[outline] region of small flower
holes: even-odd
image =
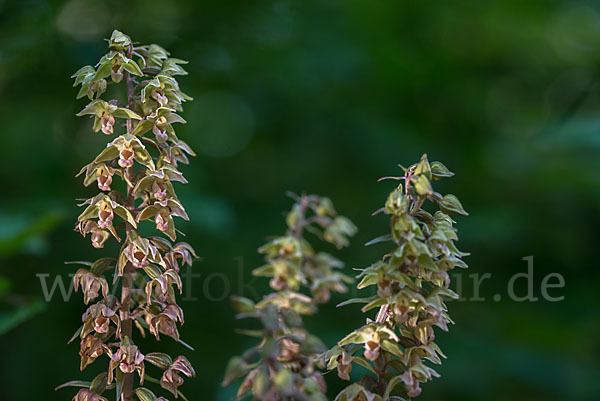
[[[191,266],[193,257],[198,258],[193,248],[189,244],[184,242],[181,242],[176,244],[173,248],[173,254],[176,256],[174,257],[182,259],[182,263]]]
[[[111,359],[109,367],[108,382],[110,384],[114,377],[114,369],[119,368],[124,373],[133,373],[137,368],[140,378],[140,384],[143,383],[145,368],[143,361],[144,361],[144,355],[139,350],[137,346],[132,344],[121,344],[118,350],[110,355]]]
[[[396,302],[393,307],[394,317],[397,323],[401,323],[406,322],[409,318],[408,311],[409,313],[409,304],[407,299],[401,296]]]
[[[392,295],[392,283],[390,280],[380,279],[377,284],[377,294],[379,297],[386,298]]]
[[[107,398],[101,396],[89,390],[84,388],[85,389],[80,389],[77,394],[73,397],[72,401],[108,401]]]
[[[372,332],[370,339],[365,342],[364,346],[365,350],[364,354],[366,358],[372,361],[376,360],[379,356],[380,344],[380,340],[378,332]]]
[[[174,282],[177,285],[181,293],[182,288],[182,284],[181,279],[178,273],[173,269],[169,269],[163,274],[156,278],[152,280],[147,282],[145,288],[147,299],[147,303],[150,304],[151,302],[151,297],[154,289],[154,295],[162,302],[166,302],[172,294],[171,287]]]
[[[79,354],[81,358],[80,370],[83,370],[97,358],[103,354],[103,342],[92,334],[88,334],[81,339],[80,344],[80,350]]]
[[[352,356],[345,351],[337,357],[338,365],[337,364],[338,375],[341,379],[346,380],[350,380],[349,374],[352,370]]]
[[[112,114],[109,113],[105,111],[104,111],[100,113],[101,128],[102,132],[107,135],[111,135],[113,132],[113,127],[115,123],[115,119]]]
[[[178,341],[179,339],[179,335],[176,324],[179,321],[182,325],[184,321],[182,308],[175,304],[169,304],[158,315],[152,316],[150,314],[147,318],[150,332],[159,340],[159,333],[165,334],[173,338]]]
[[[157,213],[155,217],[156,228],[160,231],[164,232],[168,230],[169,229],[170,213],[169,213],[167,208],[161,208]]]
[[[99,333],[104,333],[108,332],[109,327],[111,319],[115,316],[115,312],[113,310],[103,303],[99,302],[89,307],[83,315],[81,320],[85,323],[84,328],[84,333],[88,331],[85,325],[91,326],[93,323],[93,330]]]
[[[114,218],[114,214],[113,210],[111,206],[108,202],[104,201],[100,201],[98,205],[99,212],[98,213],[98,223],[97,223],[100,228],[107,228],[111,226]]]
[[[167,106],[168,102],[168,98],[162,93],[162,91],[157,90],[153,90],[151,94],[151,98],[152,98],[158,102],[161,107],[163,107]]]
[[[73,279],[74,281],[74,289],[77,293],[79,285],[81,285],[85,304],[89,304],[89,301],[98,297],[100,289],[102,290],[102,295],[106,298],[108,291],[108,283],[103,277],[99,277],[84,268],[80,268],[76,273]]]
[[[167,118],[165,116],[161,116],[157,118],[153,127],[153,132],[156,136],[157,142],[162,143],[166,142],[167,138],[168,140],[168,135],[166,131]]]
[[[279,291],[287,287],[288,283],[288,277],[285,275],[279,274],[275,276],[270,280],[269,284],[274,290]]]
[[[100,228],[96,222],[92,220],[84,220],[86,221],[79,222],[76,226],[75,231],[79,232],[85,237],[89,233],[91,233],[91,237],[92,245],[96,248],[103,248],[105,242],[108,238],[110,236],[110,232],[106,230]]]
[[[169,164],[176,168],[178,167],[178,163],[188,164],[189,160],[185,153],[192,155],[195,153],[190,149],[188,145],[181,141],[176,144],[173,144],[162,153],[159,160],[159,164],[164,163]]]
[[[161,386],[169,391],[177,398],[177,388],[182,385],[184,381],[180,374],[182,374],[190,378],[195,377],[195,372],[190,363],[188,359],[183,356],[178,356],[175,360],[171,366],[163,373],[161,380]]]
[[[130,141],[124,141],[121,149],[119,153],[119,157],[118,164],[123,168],[127,168],[133,166],[134,162],[134,151]]]
[[[124,251],[127,258],[132,264],[135,268],[143,268],[149,265],[149,262],[147,258],[147,254],[139,247],[136,244],[130,243]]]
[[[111,187],[110,186],[112,182],[112,172],[104,165],[102,165],[97,168],[96,172],[97,176],[97,184],[99,189],[105,191],[110,191]]]
[[[420,382],[415,376],[411,369],[407,369],[401,376],[403,382],[407,391],[407,395],[411,398],[418,396],[422,390],[420,387]]]
[[[122,80],[123,76],[123,65],[117,63],[114,61],[119,61],[115,58],[111,67],[111,78],[115,83],[119,83]]]
[[[108,231],[103,230],[99,228],[97,228],[92,230],[91,241],[94,248],[103,248],[103,245],[106,240],[110,235]]]
[[[152,192],[155,199],[159,201],[164,201],[167,197],[167,189],[164,183],[157,180],[152,184]]]

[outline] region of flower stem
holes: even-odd
[[[130,298],[132,283],[132,275],[129,261],[123,271],[121,294],[121,340],[128,337],[131,342],[132,334],[132,324],[130,308]],[[134,373],[126,373],[123,377],[123,381],[121,397],[121,401],[133,401],[133,385]],[[132,110],[135,108],[135,101],[133,97],[133,87],[130,73],[126,71],[124,75],[126,81],[127,89],[128,108]],[[133,212],[134,206],[133,187],[128,184],[127,187],[126,208]],[[133,228],[129,223],[126,223],[126,232],[125,247],[128,246]],[[129,180],[133,185],[134,172],[133,167],[128,167],[125,173],[129,176]],[[127,132],[130,133],[133,129],[133,119],[127,119]],[[131,58],[133,48],[131,44],[127,55]]]

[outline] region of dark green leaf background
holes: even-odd
[[[461,249],[470,252],[470,270],[461,273],[464,296],[473,296],[471,274],[491,273],[478,292],[485,301],[449,303],[456,325],[437,338],[448,359],[439,370],[443,377],[425,385],[419,401],[600,400],[600,342],[598,250],[600,219],[600,3],[591,1],[531,0],[449,1],[331,0],[228,1],[0,0],[0,328],[0,399],[5,400],[70,400],[73,389],[52,390],[67,380],[91,380],[104,364],[99,361],[80,374],[77,344],[65,344],[79,326],[84,307],[80,293],[65,304],[58,295],[46,306],[37,274],[66,275],[76,269],[65,260],[93,260],[116,251],[114,244],[98,251],[72,230],[78,212],[75,199],[95,194],[73,176],[104,147],[108,137],[91,131],[91,119],[74,117],[86,102],[77,100],[70,75],[83,65],[96,62],[105,50],[105,39],[115,27],[140,42],[161,44],[178,57],[189,60],[189,76],[181,78],[181,88],[195,98],[181,115],[189,122],[177,131],[199,154],[182,170],[191,183],[177,189],[192,221],[178,224],[203,259],[193,267],[198,277],[184,280],[195,300],[180,303],[187,314],[181,337],[196,349],[194,353],[165,338],[157,348],[150,340],[140,341],[144,352],[159,351],[188,354],[199,376],[181,389],[192,400],[232,400],[235,388],[221,389],[220,383],[228,358],[241,352],[251,341],[233,332],[240,326],[224,293],[256,297],[249,291],[250,271],[263,262],[255,250],[267,237],[284,231],[283,213],[291,204],[284,191],[313,192],[331,197],[340,213],[350,217],[360,229],[351,248],[340,253],[348,268],[368,265],[386,252],[386,242],[364,248],[362,244],[387,232],[386,217],[369,215],[383,204],[394,182],[375,182],[380,176],[402,174],[396,164],[411,165],[425,152],[455,172],[456,177],[434,182],[436,190],[457,195],[470,216],[457,216]],[[534,255],[534,295],[541,298],[540,285],[547,274],[557,272],[565,277],[566,287],[549,291],[552,296],[565,296],[563,301],[514,302],[508,298],[507,285],[512,274],[528,271],[524,257]],[[365,321],[356,304],[335,310],[339,297],[306,323],[329,345]],[[332,399],[342,383],[334,374],[327,376]],[[526,293],[525,279],[517,279],[516,294]],[[252,284],[259,291],[265,289],[264,281]]]

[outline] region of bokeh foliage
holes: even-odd
[[[221,273],[231,279],[230,293],[240,293],[238,261],[233,258],[243,256],[244,282],[250,282],[250,271],[262,263],[255,248],[283,229],[279,214],[287,209],[285,190],[315,192],[331,197],[340,213],[350,217],[360,229],[352,247],[339,254],[348,267],[365,267],[382,253],[378,247],[356,247],[385,231],[385,218],[369,216],[392,187],[375,181],[379,176],[397,173],[396,163],[410,162],[425,152],[457,173],[451,187],[471,214],[461,225],[460,247],[471,252],[463,279],[465,296],[470,295],[468,274],[491,272],[493,278],[483,282],[480,293],[487,301],[450,303],[456,326],[438,341],[449,358],[440,370],[442,378],[426,385],[423,400],[597,400],[600,394],[597,245],[600,201],[600,135],[600,4],[591,1],[511,0],[432,2],[346,0],[306,1],[188,1],[0,0],[0,72],[2,191],[0,214],[1,276],[10,282],[10,293],[36,300],[42,296],[37,273],[64,274],[72,271],[62,261],[94,258],[86,241],[72,231],[71,219],[78,214],[72,198],[82,195],[75,172],[103,146],[101,137],[89,134],[89,121],[73,117],[78,110],[70,74],[101,56],[105,39],[115,27],[147,43],[159,43],[191,63],[181,83],[196,100],[186,111],[187,124],[180,133],[198,153],[194,166],[182,170],[192,184],[178,192],[193,222],[182,227],[204,260],[194,267],[203,276],[192,279],[194,301],[188,301],[184,339],[198,350],[190,356],[199,377],[188,385],[188,393],[215,400],[231,400],[232,391],[218,387],[228,358],[248,347],[233,331],[236,326],[228,300],[211,302],[201,293],[205,284],[214,298],[224,293],[223,281],[210,274]],[[2,399],[64,399],[67,395],[51,391],[66,376],[77,376],[77,354],[65,343],[79,324],[72,318],[84,310],[75,295],[68,304],[56,296],[44,311],[0,337]],[[534,281],[537,297],[543,276],[557,271],[565,276],[564,302],[514,302],[507,299],[506,286],[511,274],[527,271],[523,257],[534,255]],[[327,306],[307,326],[329,344],[364,321],[358,308],[339,311]],[[50,230],[27,231],[52,215]],[[327,376],[333,395],[341,381]],[[503,294],[503,301],[493,302],[493,294]],[[522,280],[517,293],[527,291]]]

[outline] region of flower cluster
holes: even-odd
[[[443,297],[457,298],[457,294],[449,289],[450,279],[448,272],[455,267],[466,268],[466,264],[460,259],[467,254],[458,251],[454,243],[458,238],[450,214],[454,213],[467,215],[458,199],[453,195],[443,196],[432,189],[431,181],[454,175],[440,162],[429,163],[424,154],[420,162],[404,169],[405,174],[401,177],[383,177],[401,181],[400,185],[390,194],[384,207],[378,210],[390,216],[391,233],[375,239],[368,244],[391,241],[395,247],[379,261],[361,271],[357,288],[376,286],[376,295],[368,298],[352,299],[343,303],[365,303],[362,312],[380,308],[375,320],[368,319],[365,325],[349,334],[323,356],[329,370],[336,370],[340,378],[348,381],[354,364],[361,366],[369,372],[358,381],[345,388],[335,399],[341,401],[370,401],[405,400],[418,396],[421,392],[420,384],[438,376],[436,371],[425,364],[424,359],[439,365],[444,355],[434,341],[435,336],[434,325],[445,331],[450,320]],[[433,214],[421,208],[427,199],[439,207]]]
[[[232,358],[228,364],[223,385],[228,385],[236,379],[244,378],[237,394],[239,399],[249,396],[256,400],[267,400],[271,401],[287,399],[321,401],[326,400],[325,393],[326,387],[321,373],[315,366],[319,355],[326,349],[323,343],[303,327],[302,316],[314,313],[317,305],[328,301],[331,292],[344,292],[348,289],[344,284],[353,280],[334,269],[342,267],[342,262],[323,252],[316,253],[303,236],[305,230],[316,234],[326,241],[340,248],[348,244],[348,238],[356,233],[356,228],[347,218],[338,215],[329,199],[313,195],[294,197],[296,202],[286,218],[288,229],[285,236],[275,238],[260,248],[259,252],[265,255],[266,264],[254,270],[252,274],[270,278],[270,286],[275,291],[256,303],[247,298],[233,297],[233,304],[240,318],[251,317],[257,319],[262,326],[261,330],[244,332],[261,339],[258,345],[246,351],[242,356]],[[302,287],[306,288],[309,295],[300,292]]]
[[[79,175],[84,175],[84,186],[96,184],[101,193],[81,203],[85,208],[78,219],[75,230],[86,236],[90,234],[92,245],[100,249],[111,236],[122,244],[117,258],[100,258],[93,263],[77,262],[85,265],[74,275],[75,291],[81,288],[86,305],[94,300],[82,317],[83,324],[71,340],[80,337],[81,371],[104,354],[108,359],[108,369],[90,382],[76,382],[83,387],[73,400],[90,401],[106,400],[102,395],[105,390],[115,388],[118,400],[129,401],[136,395],[142,401],[166,400],[144,387],[135,388],[134,375],[138,375],[140,387],[145,381],[159,384],[176,398],[181,395],[179,388],[183,383],[182,376],[193,377],[195,373],[188,360],[181,355],[174,360],[165,354],[142,351],[133,341],[133,326],[144,336],[147,331],[159,340],[161,334],[180,342],[178,326],[184,322],[183,310],[177,305],[176,294],[182,286],[179,270],[185,264],[191,265],[196,252],[185,242],[175,243],[177,235],[174,217],[189,219],[174,190],[173,182],[187,183],[178,167],[179,163],[188,164],[187,155],[194,155],[190,147],[176,136],[173,124],[186,122],[176,113],[182,111],[182,103],[192,99],[180,90],[175,76],[187,74],[182,66],[186,62],[171,57],[167,51],[158,45],[140,46],[134,44],[129,37],[115,30],[108,42],[109,50],[95,67],[85,66],[74,74],[75,86],[82,85],[77,98],[87,96],[91,102],[77,115],[89,115],[94,119],[93,130],[111,136],[116,135],[92,162],[83,167]],[[121,83],[126,85],[126,101],[100,99],[109,86]],[[138,230],[144,221],[152,221],[160,235],[143,237]],[[162,369],[161,379],[154,378],[146,373],[147,363]],[[115,176],[124,182],[122,191],[113,188]],[[109,281],[120,288],[120,297],[113,296],[119,291],[109,289]]]

